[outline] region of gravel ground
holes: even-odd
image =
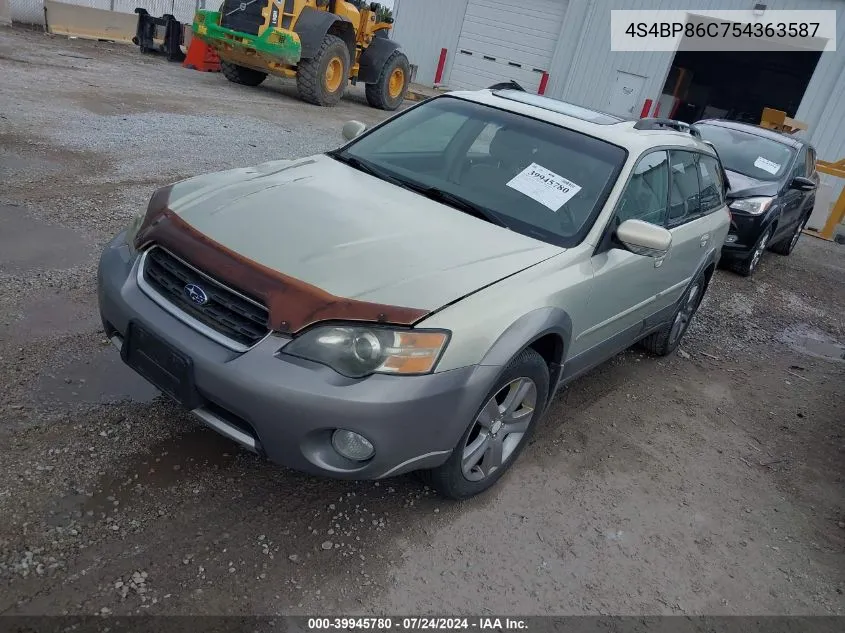
[[[459,504],[441,501],[409,476],[376,484],[313,479],[263,462],[193,421],[124,367],[99,330],[94,281],[96,258],[104,242],[144,206],[154,187],[196,173],[317,152],[341,143],[339,127],[351,117],[373,123],[385,115],[366,106],[358,89],[332,110],[297,102],[293,84],[276,80],[254,90],[228,84],[219,74],[192,72],[119,45],[69,40],[6,28],[0,32],[0,450],[0,614],[265,614],[326,613],[711,614],[845,614],[845,512],[843,438],[845,247],[804,237],[790,258],[768,254],[752,281],[719,271],[679,355],[660,360],[626,351],[560,394],[515,469],[489,495]]]

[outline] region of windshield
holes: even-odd
[[[577,132],[510,112],[451,97],[440,97],[417,106],[362,137],[344,150],[332,155],[376,176],[416,190],[456,209],[482,217],[518,232],[562,246],[576,245],[590,228],[616,179],[627,154],[624,149]]]
[[[770,181],[778,180],[789,167],[794,151],[786,145],[748,132],[706,124],[696,124],[695,128],[700,131],[703,139],[711,142],[717,150],[723,166],[727,169],[759,180]]]

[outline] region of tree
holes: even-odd
[[[385,22],[389,20],[392,20],[393,16],[391,9],[382,5],[379,8],[376,14],[377,20],[379,22]]]

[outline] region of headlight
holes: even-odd
[[[772,197],[752,197],[748,198],[734,200],[730,204],[730,209],[736,211],[747,213],[751,215],[760,215],[769,209],[774,200]]]
[[[151,218],[167,207],[173,185],[169,185],[155,190],[150,199],[146,211],[136,217],[127,225],[126,232],[126,242],[134,252],[134,242],[137,235],[147,218]]]
[[[131,251],[134,251],[134,240],[146,216],[142,213],[135,216],[126,228],[125,240]]]
[[[382,327],[349,325],[345,326],[322,326],[309,331],[292,341],[282,349],[282,353],[307,359],[327,365],[345,376],[359,378],[375,373],[406,374],[423,374],[431,372],[445,347],[449,336],[447,332],[435,331],[396,330]]]

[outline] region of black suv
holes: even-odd
[[[703,120],[693,124],[703,138],[717,150],[727,174],[729,185],[727,196],[732,218],[730,232],[722,250],[722,261],[738,273],[749,277],[755,270],[766,248],[783,255],[789,255],[794,248],[813,209],[816,189],[820,181],[816,168],[816,150],[805,141],[754,125],[724,120]]]

